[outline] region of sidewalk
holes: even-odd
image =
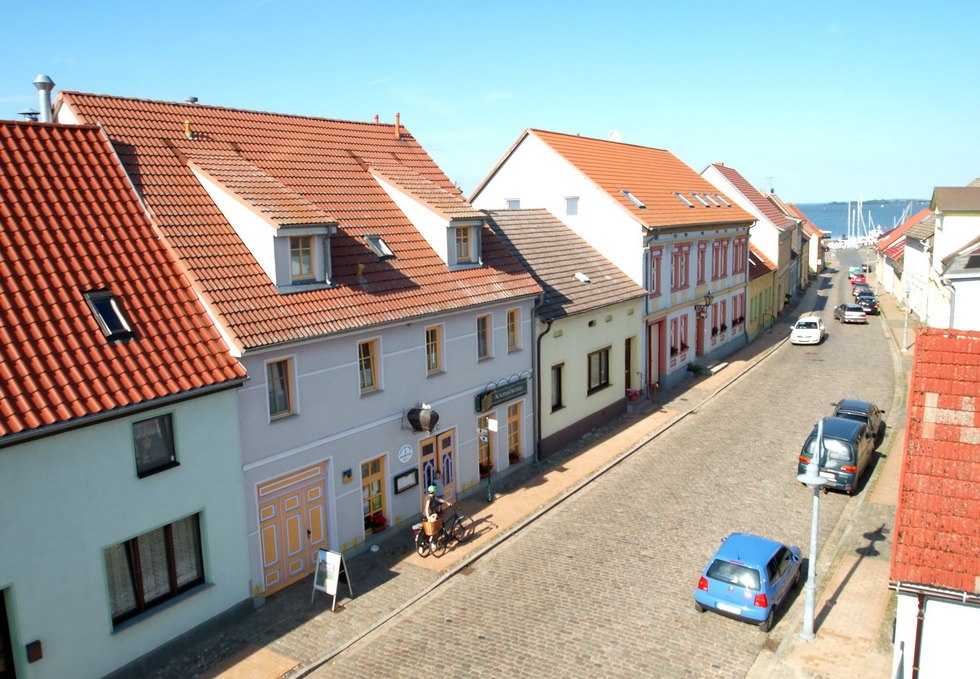
[[[528,461],[504,479],[492,479],[492,501],[488,503],[487,484],[460,502],[461,510],[475,521],[475,538],[452,548],[441,558],[421,558],[414,552],[409,525],[391,527],[392,535],[374,550],[346,559],[354,597],[349,598],[345,583],[340,583],[335,611],[331,611],[332,598],[318,591],[311,601],[311,578],[272,595],[264,605],[216,628],[190,633],[163,665],[143,666],[140,677],[204,677],[210,679],[294,679],[306,675],[457,573],[464,572],[469,564],[576,491],[729,386],[781,346],[798,314],[792,309],[752,343],[724,359],[713,374],[693,379],[630,405],[629,412],[593,432],[577,444],[538,463]],[[851,677],[857,669],[871,676],[886,676],[891,663],[891,643],[879,643],[885,626],[890,640],[888,568],[900,456],[890,454],[877,467],[869,487],[845,513],[817,561],[820,573],[831,573],[818,593],[817,640],[808,643],[798,639],[803,603],[799,615],[788,614],[776,631],[783,630],[778,647],[763,649],[748,677]],[[887,297],[882,300],[884,329],[897,334],[896,345],[901,341],[902,315]],[[799,304],[800,310],[812,308],[820,282],[819,277],[808,289]],[[900,453],[903,434],[893,422],[889,440]],[[869,520],[888,528],[855,536]],[[864,552],[847,550],[855,538],[865,543]],[[891,413],[905,412],[902,402],[892,404]],[[896,349],[897,372],[903,360]]]

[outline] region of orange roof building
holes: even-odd
[[[2,664],[10,675],[29,676],[23,643],[43,638],[43,673],[48,676],[104,676],[162,644],[243,602],[248,586],[237,393],[247,376],[140,202],[105,133],[99,127],[4,121],[0,125],[0,446],[0,494],[4,524],[0,560],[6,612],[3,628],[21,636]],[[181,596],[167,616],[144,614]]]
[[[896,666],[903,665],[906,678],[916,666],[924,676],[956,676],[973,662],[976,631],[980,622],[980,332],[926,328],[917,335],[910,384],[908,421],[891,560],[890,586],[898,592],[895,639]]]
[[[250,375],[250,381],[238,392],[251,578],[258,592],[272,593],[310,574],[319,548],[350,552],[368,546],[374,533],[419,516],[424,488],[435,483],[449,500],[477,487],[482,469],[506,470],[514,448],[518,462],[534,455],[530,380],[533,352],[532,308],[542,289],[488,227],[486,215],[472,206],[395,116],[395,123],[355,122],[62,91],[56,102],[56,116],[66,122],[100,125],[108,134],[147,210]],[[501,425],[482,441],[476,432],[490,430],[490,421]]]
[[[528,128],[522,133],[470,196],[475,206],[491,210],[522,208],[548,210],[648,293],[640,341],[644,354],[640,369],[647,388],[682,380],[690,363],[711,355],[722,355],[745,340],[748,229],[755,219],[668,150]],[[561,256],[556,243],[555,256]]]

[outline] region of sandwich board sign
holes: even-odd
[[[319,549],[317,555],[311,602],[312,604],[317,590],[333,597],[331,610],[335,610],[337,589],[341,576],[348,587],[350,596],[353,597],[352,588],[344,559],[342,554],[324,549]]]

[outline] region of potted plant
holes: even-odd
[[[631,388],[627,388],[626,391],[627,399],[630,401],[636,401],[640,395],[640,391],[636,389]]]
[[[719,330],[718,329],[717,327],[713,327],[711,331],[712,336],[713,336],[717,335]]]
[[[481,462],[479,465],[479,470],[480,478],[487,478],[490,474],[493,468],[493,463],[485,463]]]
[[[366,527],[370,529],[371,532],[376,533],[383,531],[386,527],[387,521],[383,514],[379,511],[366,517]]]
[[[670,349],[670,355],[672,356],[676,356],[678,352],[678,348],[672,346]]]
[[[727,329],[727,324],[722,323],[720,327],[721,332],[725,332]]]
[[[521,457],[520,452],[515,449],[509,451],[509,464],[515,464],[521,461]]]
[[[680,347],[681,352],[685,352],[687,351],[689,347],[688,344],[684,343],[682,343]]]

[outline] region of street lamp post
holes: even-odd
[[[826,479],[820,476],[819,469],[823,454],[823,418],[817,424],[817,432],[816,451],[811,451],[805,474],[798,475],[798,480],[813,491],[811,530],[807,581],[805,587],[805,601],[803,629],[800,636],[805,640],[814,640],[814,622],[816,579],[817,538],[819,510],[819,500],[821,487],[827,483]]]

